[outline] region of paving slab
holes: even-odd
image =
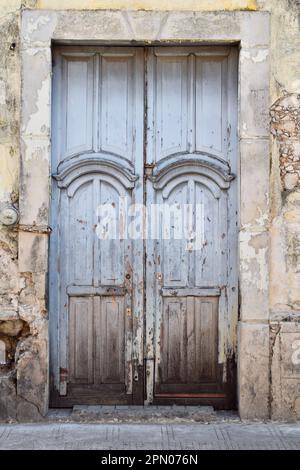
[[[140,424],[134,423],[130,424],[122,423],[117,424],[49,423],[39,424],[12,424],[0,425],[0,450],[128,450],[248,450],[268,450],[300,450],[300,423],[284,424],[270,422],[266,423],[250,422],[230,422],[178,424]]]

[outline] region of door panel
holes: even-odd
[[[186,241],[183,239],[177,239],[182,236],[180,235],[179,230],[182,225],[183,221],[182,213],[177,209],[188,203],[188,189],[187,184],[181,183],[174,189],[167,199],[168,208],[170,209],[168,215],[166,210],[161,215],[160,226],[165,228],[164,233],[160,233],[163,240],[161,263],[163,263],[163,269],[164,287],[170,287],[175,286],[179,287],[188,285],[188,275],[189,269],[188,262],[189,262],[187,249],[185,249]],[[164,221],[166,225],[162,225]],[[177,229],[179,233],[175,233]]]
[[[155,117],[157,138],[156,141],[156,159],[159,160],[170,154],[179,152],[183,152],[187,150],[187,136],[188,132],[187,113],[187,94],[188,90],[187,85],[187,57],[175,56],[157,57],[156,67],[157,67],[156,83],[155,83],[157,98],[157,103]]]
[[[70,378],[70,383],[73,384],[79,383],[84,384],[91,384],[94,382],[93,371],[94,328],[94,316],[93,299],[90,297],[70,297],[69,336]]]
[[[227,80],[226,72],[227,66],[227,57],[216,57],[196,57],[195,62],[195,83],[196,117],[195,121],[196,149],[199,150],[206,149],[221,154],[226,158],[226,145],[227,141],[226,130],[227,118],[226,120]]]
[[[124,301],[123,297],[102,297],[101,300],[99,316],[100,324],[98,330],[101,334],[101,338],[99,338],[99,344],[100,348],[99,355],[100,383],[125,383],[125,378],[124,371],[125,367],[124,352],[125,348],[124,339],[124,329],[125,325],[124,316],[125,316]]]
[[[174,390],[174,385],[177,384],[181,391],[188,391],[191,384],[200,384],[204,382],[211,382],[217,384],[218,326],[218,298],[214,297],[198,297],[190,296],[182,297],[175,296],[163,298],[163,311],[160,343],[162,352],[160,369],[161,373],[160,379],[161,389],[165,392]],[[168,384],[173,384],[169,388]]]
[[[200,152],[207,152],[228,161],[229,157],[228,149],[230,142],[228,138],[228,114],[229,106],[236,105],[232,102],[228,103],[228,93],[233,84],[234,72],[231,67],[235,68],[232,49],[228,48],[171,48],[163,47],[149,51],[147,63],[148,115],[149,124],[148,129],[148,161],[155,162],[175,154],[180,154]]]
[[[65,243],[70,245],[70,254],[67,258],[68,262],[70,258],[69,269],[69,280],[70,284],[79,285],[92,285],[94,274],[93,259],[94,235],[91,229],[93,221],[93,211],[90,209],[93,208],[93,179],[80,186],[72,198],[68,199],[67,204],[69,203],[69,214],[67,214],[68,220],[66,232],[68,238]],[[83,252],[87,256],[82,256]]]
[[[93,57],[89,56],[85,57],[77,57],[72,56],[64,58],[62,74],[63,74],[63,97],[62,106],[64,118],[63,123],[63,130],[61,134],[62,140],[61,150],[63,155],[72,155],[79,152],[88,151],[92,150],[93,96],[94,72],[94,66]]]
[[[100,91],[101,109],[100,132],[100,146],[103,151],[112,152],[131,160],[133,159],[134,133],[134,75],[134,62],[135,58],[132,53],[122,57],[112,54],[107,53],[101,56],[102,86]]]

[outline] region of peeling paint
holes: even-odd
[[[241,56],[242,61],[243,60],[246,59],[251,60],[255,63],[257,63],[262,62],[266,60],[269,54],[269,52],[268,50],[260,49],[262,50],[258,50],[255,55],[252,54],[248,51],[244,51]]]
[[[6,101],[6,83],[2,80],[0,80],[0,105],[5,105]]]
[[[266,246],[266,233],[254,233],[243,231],[240,234],[240,259],[241,257],[240,271],[243,278],[243,282],[256,287],[260,291],[266,291],[268,287],[266,281],[268,278],[268,246]]]
[[[24,135],[30,135],[35,134],[36,136],[37,129],[40,129],[40,133],[44,135],[45,131],[41,122],[41,116],[46,116],[50,115],[50,93],[49,95],[50,90],[49,79],[45,79],[42,83],[40,88],[38,92],[38,96],[36,105],[37,107],[37,111],[30,115],[26,129],[24,129]]]
[[[64,0],[63,2],[60,0],[37,0],[37,8],[56,9],[61,9],[62,7],[66,9],[117,9],[140,10],[181,10],[204,11],[226,10],[230,11],[235,10],[254,10],[257,8],[257,4],[256,0],[203,0],[200,2],[197,0],[116,0]]]
[[[23,37],[26,42],[30,42],[31,38],[33,33],[39,30],[41,27],[50,23],[50,20],[48,16],[45,16],[39,15],[35,20],[31,19],[27,27],[27,34],[23,36]]]

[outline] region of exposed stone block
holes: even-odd
[[[15,420],[16,418],[16,390],[14,372],[8,373],[10,374],[0,375],[0,421]]]
[[[19,316],[17,310],[11,309],[8,305],[7,308],[3,309],[3,307],[1,307],[0,312],[0,322],[10,320],[14,320],[18,319]]]
[[[19,268],[20,272],[41,272],[47,270],[47,250],[48,242],[46,234],[37,234],[24,232],[20,232],[19,237]]]
[[[238,392],[239,409],[241,418],[246,419],[264,419],[269,417],[269,325],[260,323],[249,323],[239,322],[239,340],[238,363],[238,373],[239,377]]]
[[[4,321],[0,321],[0,334],[14,337],[19,335],[22,331],[24,327],[24,323],[23,321],[19,319],[13,320],[9,319],[11,320]]]
[[[298,316],[298,322],[272,322],[271,325],[271,409],[271,415],[273,419],[288,420],[296,420],[300,419],[300,316]]]
[[[24,345],[20,345],[18,354],[17,367],[17,391],[18,397],[31,405],[30,409],[35,409],[41,417],[46,414],[48,405],[48,380],[47,376],[48,372],[48,367],[47,363],[48,357],[48,350],[46,341],[42,339],[37,339],[32,340],[28,338]],[[19,409],[17,413],[21,413]],[[20,406],[23,408],[23,404]]]
[[[43,417],[39,412],[38,408],[32,403],[25,401],[27,400],[20,399],[18,396],[17,403],[16,416],[18,421],[21,422],[39,422],[43,421]]]

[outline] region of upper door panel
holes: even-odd
[[[68,158],[84,154],[97,153],[107,154],[114,157],[127,160],[134,167],[136,156],[136,139],[137,127],[142,125],[136,112],[141,93],[141,84],[136,80],[136,76],[142,66],[141,59],[143,51],[136,48],[99,48],[95,49],[85,48],[81,51],[72,48],[64,47],[63,51],[55,50],[54,60],[55,88],[54,93],[60,97],[57,101],[59,108],[56,114],[57,118],[54,123],[53,142],[56,165]]]
[[[149,120],[148,135],[148,143],[154,147],[148,154],[153,159],[150,163],[155,163],[177,154],[184,154],[203,153],[211,155],[228,162],[228,134],[230,130],[228,124],[228,105],[227,101],[228,89],[228,81],[227,77],[230,48],[209,48],[161,47],[152,49],[149,53],[151,57],[148,62],[149,90],[149,111],[152,115]]]

